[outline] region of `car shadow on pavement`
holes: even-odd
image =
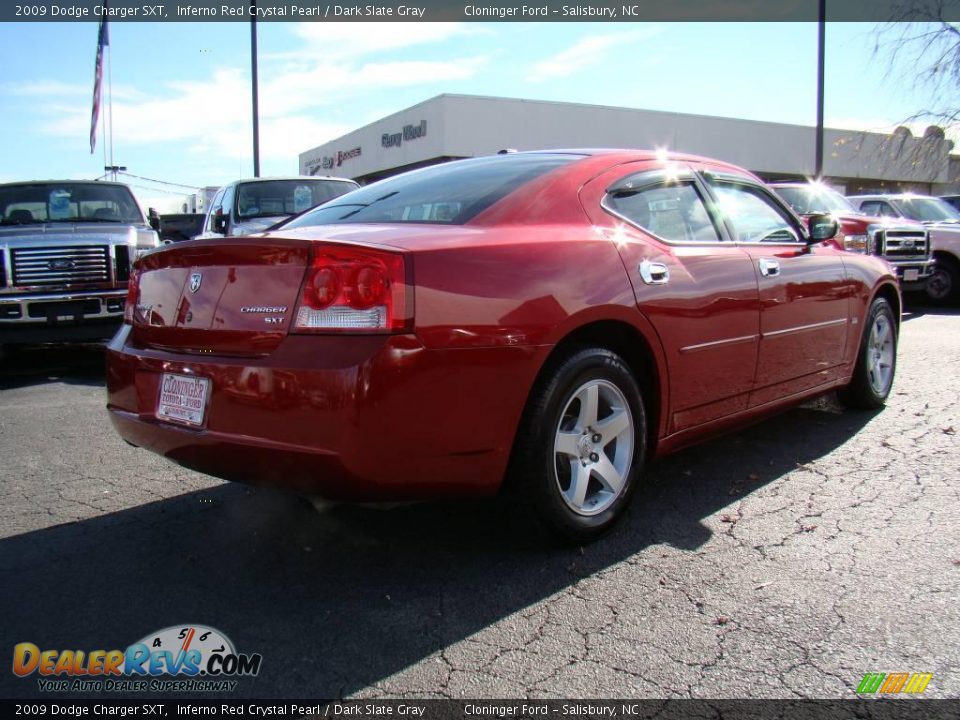
[[[586,548],[564,546],[533,524],[504,519],[504,501],[426,503],[382,509],[336,505],[319,511],[309,502],[264,489],[226,484],[105,515],[0,540],[0,566],[6,589],[0,602],[0,625],[8,654],[15,643],[29,641],[45,649],[121,649],[158,629],[181,624],[207,624],[227,634],[240,652],[259,652],[264,657],[259,677],[242,679],[232,697],[335,698],[355,693],[646,549],[662,544],[693,552],[713,534],[705,520],[759,488],[780,481],[799,464],[817,460],[852,438],[874,415],[869,413],[838,413],[828,401],[791,411],[752,429],[676,454],[650,468],[651,485],[615,530]],[[0,672],[0,697],[38,696],[37,675],[22,679]]]
[[[51,382],[62,382],[76,385],[105,386],[105,365],[104,346],[95,344],[47,346],[33,346],[18,348],[4,348],[4,355],[0,361],[0,391],[43,384]]]
[[[956,316],[960,315],[960,308],[951,307],[933,306],[913,305],[905,308],[902,315],[902,318],[904,322],[928,315],[945,316]]]

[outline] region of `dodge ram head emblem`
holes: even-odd
[[[198,272],[195,272],[190,275],[189,288],[192,293],[196,293],[199,289],[201,285],[202,279],[202,273]]]

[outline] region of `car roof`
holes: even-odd
[[[349,178],[329,176],[307,176],[299,175],[297,176],[276,176],[253,178],[239,179],[226,184],[229,185],[248,184],[253,183],[277,181],[291,181],[314,180],[346,182],[356,184],[356,181]]]
[[[79,180],[59,179],[47,179],[45,180],[31,180],[0,183],[0,187],[8,187],[30,185],[59,184],[86,185],[111,186],[129,188],[129,186],[123,183],[101,180],[89,180],[83,179]]]
[[[856,199],[860,200],[869,199],[901,199],[917,197],[926,198],[931,198],[936,197],[923,193],[872,193],[870,194],[861,194],[848,196],[851,199]]]

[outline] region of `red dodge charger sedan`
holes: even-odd
[[[622,150],[504,153],[438,165],[386,179],[326,203],[261,236],[190,242],[152,251],[139,260],[130,283],[124,325],[108,349],[108,409],[122,438],[191,468],[225,479],[279,485],[306,494],[359,502],[493,495],[507,480],[548,524],[575,540],[592,537],[613,524],[643,479],[646,461],[832,390],[853,407],[882,407],[893,383],[901,301],[892,268],[878,258],[845,252],[833,242],[837,223],[823,215],[802,221],[754,176],[734,166],[697,157]]]

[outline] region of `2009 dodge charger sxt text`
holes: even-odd
[[[274,484],[329,498],[369,501],[494,494],[508,476],[547,522],[572,538],[591,537],[613,523],[641,481],[645,461],[835,388],[851,406],[881,407],[891,389],[901,300],[890,266],[878,258],[846,253],[832,242],[837,223],[825,216],[810,217],[807,226],[753,176],[734,166],[694,157],[635,151],[559,151],[505,154],[438,165],[391,178],[335,199],[260,237],[198,241],[157,250],[141,257],[131,282],[124,326],[108,347],[108,405],[113,423],[126,440],[192,468],[227,479]]]

